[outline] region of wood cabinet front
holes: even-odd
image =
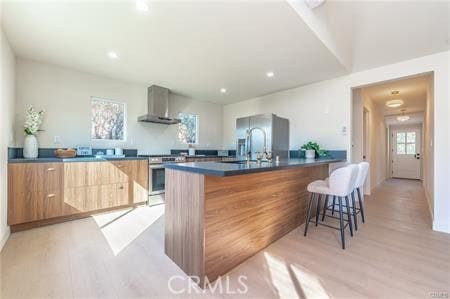
[[[8,224],[11,225],[45,219],[62,216],[63,214],[63,203],[61,190],[56,190],[54,191],[40,191],[21,193],[13,194],[9,202],[8,213]]]
[[[8,224],[12,225],[41,220],[64,216],[68,216],[144,202],[148,199],[148,160],[128,160],[124,161],[50,163],[25,163],[9,164],[8,187]]]

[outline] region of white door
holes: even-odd
[[[420,159],[421,153],[421,130],[417,128],[412,128],[408,129],[395,129],[392,133],[392,143],[393,147],[391,152],[392,154],[392,177],[398,178],[419,179],[421,178],[421,163]]]

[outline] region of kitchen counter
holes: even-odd
[[[52,157],[42,158],[36,158],[32,159],[18,158],[8,159],[8,163],[46,163],[65,162],[63,163],[72,162],[92,162],[111,161],[115,161],[138,160],[148,160],[148,158],[142,157],[131,156],[127,157],[104,157],[100,158],[96,157],[85,157],[63,158]]]
[[[278,163],[274,162],[270,163],[266,162],[259,164],[255,162],[246,163],[224,162],[200,162],[180,163],[164,165],[166,168],[208,175],[223,176],[231,176],[262,172],[279,170],[300,167],[309,167],[322,165],[332,163],[342,162],[342,159],[328,158],[320,158],[318,159],[286,159],[282,160]]]
[[[344,161],[340,159],[286,159],[278,163],[244,164],[217,162],[200,162],[167,164],[165,174],[166,181],[165,190],[165,253],[188,275],[198,277],[200,287],[205,288],[204,282],[211,282],[224,275],[238,265],[304,223],[308,198],[307,186],[311,181],[328,178],[329,164]]]

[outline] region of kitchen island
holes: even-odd
[[[245,260],[297,227],[303,223],[305,218],[308,194],[306,188],[308,183],[328,176],[330,163],[342,162],[342,159],[287,159],[276,163],[254,163],[224,162],[220,163],[212,162],[182,163],[166,165],[166,177],[165,244],[165,252],[187,275],[199,277],[201,287],[223,275]]]

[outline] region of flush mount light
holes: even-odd
[[[136,8],[138,11],[145,12],[149,12],[150,10],[150,5],[146,2],[148,1],[142,0],[137,0],[136,3]]]
[[[113,51],[109,51],[107,54],[107,55],[109,58],[115,60],[113,59],[118,59],[119,57],[117,53]]]
[[[405,116],[406,109],[402,109],[401,112],[402,114],[396,117],[398,118],[395,118],[399,121],[403,122],[409,120],[410,118],[410,116],[406,115]]]
[[[272,72],[267,72],[266,74],[267,78],[268,76],[269,78],[274,77],[274,73]]]
[[[222,93],[226,93],[227,91],[227,89],[225,88],[221,88],[220,91]]]
[[[392,108],[400,107],[404,103],[403,100],[399,99],[394,99],[396,100],[390,100],[385,103],[386,106]]]
[[[403,116],[399,116],[398,115],[397,120],[402,122],[406,121],[410,119],[410,116],[406,115],[401,115]]]

